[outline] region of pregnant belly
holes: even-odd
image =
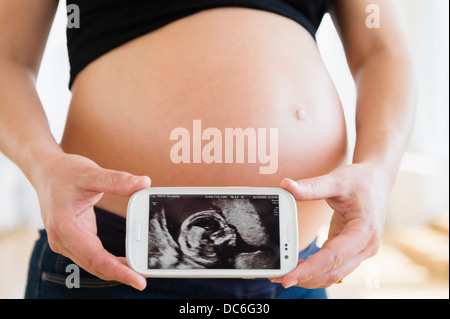
[[[302,179],[324,174],[343,163],[346,152],[346,134],[344,117],[339,99],[312,37],[298,24],[288,19],[268,12],[239,8],[220,8],[202,12],[177,21],[123,45],[97,59],[79,74],[72,88],[73,96],[61,145],[66,152],[87,156],[103,167],[151,176],[153,186],[245,186],[278,187],[282,178]],[[311,241],[318,227],[330,213],[323,202],[299,204],[299,222],[304,246]],[[105,194],[98,205],[125,217],[127,198]]]

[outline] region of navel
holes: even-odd
[[[301,109],[297,109],[295,115],[297,119],[297,120],[302,121],[306,120],[307,116],[307,112],[305,110]]]

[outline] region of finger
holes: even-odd
[[[151,181],[149,177],[145,176],[137,176],[124,172],[99,168],[90,174],[88,176],[84,181],[84,188],[88,190],[128,197],[138,190],[145,188],[150,187]]]
[[[326,288],[331,286],[337,283],[342,280],[353,272],[356,268],[360,266],[361,264],[369,255],[366,251],[362,251],[338,267],[332,270],[314,278],[308,281],[300,283],[301,287],[309,289]]]
[[[287,178],[281,182],[281,187],[285,189],[291,193],[296,200],[303,201],[309,201],[325,199],[331,198],[335,197],[339,195],[337,184],[334,178],[330,175],[323,175],[323,176],[307,179],[300,180],[297,182]]]
[[[356,230],[344,230],[340,235],[324,243],[321,250],[310,257],[302,263],[301,263],[289,274],[283,277],[282,284],[286,287],[299,284],[310,281],[312,279],[337,268],[342,264],[361,252],[367,245],[367,240],[364,235],[364,234]]]
[[[266,278],[273,283],[282,283],[282,281],[284,277],[268,277],[270,278]],[[301,261],[302,263],[302,260],[298,260],[297,267]]]
[[[273,283],[280,283],[282,282],[282,278],[277,277],[275,278],[267,278]]]
[[[104,280],[111,281],[117,281],[131,286],[139,290],[143,290],[146,286],[146,282],[145,278],[129,268],[124,258],[117,257],[111,254],[104,249],[99,238],[95,235],[90,233],[72,232],[66,236],[64,244],[66,251],[70,252],[70,258],[79,266],[90,273]],[[73,241],[75,237],[77,240]]]
[[[279,283],[281,284],[284,277],[272,277],[268,278],[272,283]],[[304,262],[304,260],[298,260],[297,265],[297,266]]]
[[[113,281],[117,281],[131,286],[138,290],[142,290],[145,289],[147,283],[144,277],[138,274],[131,269],[123,258],[116,257],[111,254],[104,249],[100,249],[95,253],[92,254],[90,262],[92,266],[93,271],[97,272],[100,278],[106,280]]]

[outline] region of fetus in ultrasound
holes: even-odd
[[[176,205],[170,204],[162,205],[158,208],[151,209],[149,224],[149,251],[148,268],[153,269],[198,269],[269,268],[274,266],[274,251],[261,240],[257,243],[246,242],[238,230],[250,226],[236,225],[236,216],[233,223],[228,220],[220,207],[204,200],[201,201],[186,201],[181,205],[181,201]],[[249,214],[244,210],[241,206],[241,214]],[[241,221],[248,222],[245,218]],[[260,231],[265,230],[261,227]]]
[[[216,210],[206,210],[194,214],[189,217],[182,223],[178,240],[180,248],[185,260],[192,264],[196,264],[206,268],[227,267],[234,261],[230,258],[237,245],[237,236],[236,229],[227,224],[224,218]]]

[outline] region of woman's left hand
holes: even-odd
[[[338,168],[326,175],[296,182],[289,179],[284,179],[280,186],[289,191],[299,201],[309,201],[325,199],[334,212],[330,225],[328,238],[322,246],[321,250],[306,260],[300,260],[297,267],[290,273],[279,279],[272,280],[282,283],[284,287],[300,286],[306,288],[325,288],[337,283],[352,272],[365,260],[375,255],[378,251],[384,226],[386,204],[391,185],[391,181],[387,173],[372,163],[360,163]]]

